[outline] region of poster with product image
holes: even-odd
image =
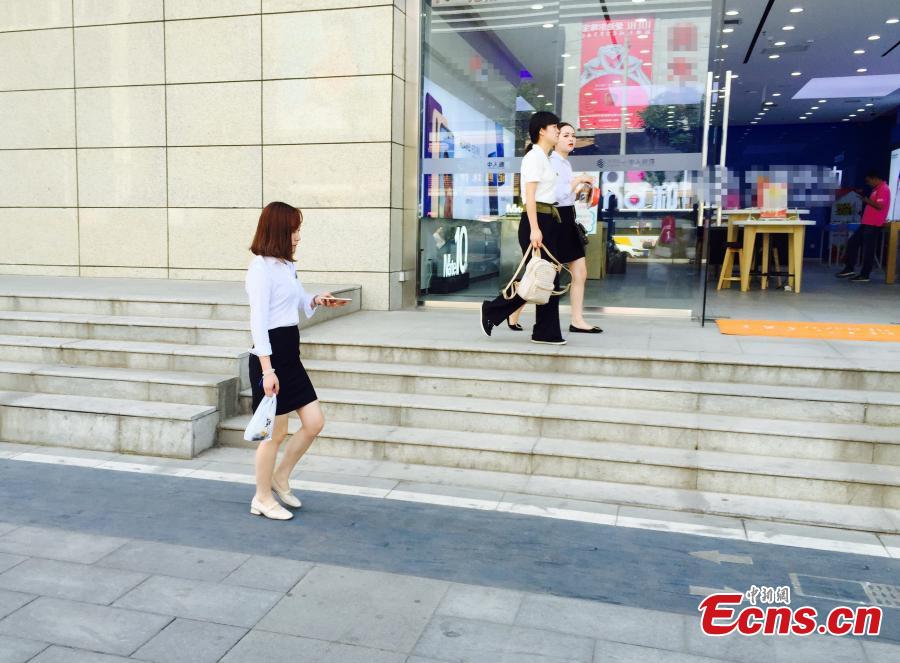
[[[900,148],[892,150],[890,165],[890,171],[888,184],[891,192],[890,206],[887,220],[900,221]]]

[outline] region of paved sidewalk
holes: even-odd
[[[292,560],[88,534],[57,529],[0,523],[0,617],[0,660],[4,663],[110,663],[139,660],[166,663],[238,663],[314,661],[320,663],[433,663],[454,661],[475,663],[572,662],[599,663],[697,663],[719,661],[895,661],[899,646],[819,637],[804,640],[714,639],[701,635],[696,617],[540,594]]]

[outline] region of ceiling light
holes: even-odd
[[[820,99],[819,98],[818,103],[823,104],[823,103],[827,103],[827,100],[825,99]]]
[[[849,117],[851,118],[856,117],[856,114],[850,114]]]
[[[547,106],[553,106],[553,103],[552,102],[548,102],[544,105]]]
[[[739,77],[739,75],[737,74],[731,74],[731,78],[734,79],[740,78]]]
[[[639,52],[642,54],[649,54],[650,52],[650,50],[648,49],[643,49]]]
[[[636,4],[640,4],[646,1],[644,0],[632,0],[632,2]]]
[[[722,31],[723,33],[728,34],[733,33],[735,29],[731,28],[724,28]]]
[[[792,71],[791,76],[796,77],[798,77],[802,75],[802,72],[797,71],[799,72],[793,72]]]
[[[853,51],[853,53],[859,55],[864,54],[867,52],[863,49],[857,49]]]
[[[758,121],[751,121],[750,125],[757,125],[758,123]]]
[[[783,41],[778,41],[774,43],[774,46],[778,47],[785,46],[787,42]]]
[[[532,5],[531,8],[533,10],[540,10],[544,8],[544,6],[540,4],[534,4],[536,5]]]
[[[849,118],[846,118],[842,119],[842,122],[848,122],[850,121]]]
[[[880,36],[876,34],[872,34],[874,35],[870,35],[868,38],[869,41],[876,41],[880,39]]]
[[[542,25],[543,28],[547,28],[547,29],[555,27],[553,23],[546,23]]]
[[[727,17],[728,16],[735,16],[739,15],[739,11],[737,10],[730,10],[726,12]]]
[[[895,24],[900,23],[900,18],[891,18],[886,20],[886,24]]]
[[[571,54],[569,53],[565,53],[561,54],[562,59],[563,58],[567,58],[571,57]]]
[[[719,47],[722,49],[727,49],[729,47],[728,44],[721,44]]]
[[[774,102],[770,101],[765,102],[766,107],[767,106],[771,106],[774,105]]]
[[[558,83],[557,86],[560,87],[564,87],[565,85],[565,83]]]
[[[639,34],[637,38],[640,39],[645,39],[649,38],[649,35],[645,34]]]
[[[545,98],[545,95],[543,94],[539,94],[538,93],[537,98]],[[588,94],[590,94],[589,92]]]
[[[776,54],[771,54],[773,55],[769,55],[769,59],[779,59],[780,57],[780,55]]]
[[[858,74],[859,73],[865,73],[867,72],[867,68],[860,68],[856,70]]]
[[[791,25],[787,25],[783,26],[782,30],[787,31],[791,31],[795,29],[795,26]]]
[[[571,65],[566,68],[570,70],[574,69],[577,69],[577,66],[575,65]]]
[[[867,107],[872,107],[875,105],[872,103],[868,103],[864,105]]]
[[[782,96],[782,93],[773,93],[772,96],[774,97],[778,97]]]
[[[812,106],[811,109],[814,110],[818,110],[819,108],[819,106]]]
[[[795,14],[801,13],[804,11],[802,7],[796,7],[791,9],[790,8],[790,13]]]
[[[592,105],[596,105],[598,102],[597,100],[593,100],[590,102]]]
[[[805,116],[800,116],[799,118],[800,120],[804,120],[809,119]]]

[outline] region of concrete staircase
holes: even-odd
[[[238,393],[247,386],[248,310],[242,284],[126,279],[79,279],[2,276],[0,280],[0,437],[3,441],[190,458],[215,443],[217,423],[238,412]],[[343,293],[354,300],[348,309],[319,311],[306,326],[358,310],[360,297],[359,287],[311,286]]]
[[[623,495],[635,487],[653,487],[681,492],[801,500],[811,504],[900,509],[900,370],[871,365],[856,369],[828,367],[825,362],[746,364],[697,357],[623,358],[572,348],[512,353],[483,344],[449,350],[387,342],[330,342],[321,334],[303,345],[303,357],[326,411],[327,425],[314,450],[317,454],[594,481],[608,494],[610,484],[621,486]],[[240,396],[243,414],[220,423],[218,444],[243,446],[241,434],[249,416],[249,390]]]

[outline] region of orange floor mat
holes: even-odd
[[[716,319],[721,334],[749,336],[762,336],[788,338],[805,338],[831,340],[844,340],[890,342],[900,342],[900,325],[840,323],[787,321],[745,320]]]

